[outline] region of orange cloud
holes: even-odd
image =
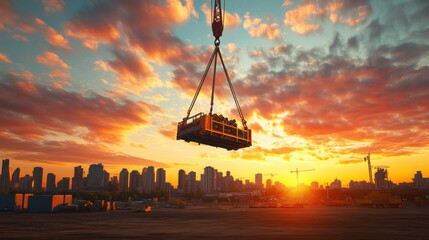
[[[93,63],[100,69],[104,71],[111,71],[117,74],[118,78],[120,82],[117,84],[115,84],[116,87],[123,90],[127,92],[132,92],[136,94],[140,94],[141,92],[149,89],[154,87],[161,86],[162,84],[153,68],[145,59],[142,55],[137,55],[136,51],[132,51],[125,49],[115,49],[113,53],[115,57],[113,60],[104,61],[99,59]]]
[[[309,3],[299,7],[296,9],[288,11],[285,14],[284,24],[289,25],[294,32],[301,34],[306,34],[318,30],[320,27],[320,25],[313,23],[307,23],[313,16],[319,16],[319,17],[323,14],[324,10],[320,8],[317,4],[313,3]]]
[[[284,24],[291,27],[292,31],[301,34],[307,34],[316,31],[320,29],[320,25],[314,22],[316,20],[322,20],[327,16],[334,23],[339,23],[346,24],[352,27],[364,22],[372,12],[370,2],[366,0],[358,1],[347,1],[333,0],[329,2],[313,2],[304,4],[286,12],[284,18]]]
[[[72,47],[70,47],[67,39],[66,39],[54,29],[46,24],[44,21],[38,18],[35,18],[35,22],[40,29],[42,29],[44,36],[46,40],[51,46],[55,47],[59,47],[63,49],[63,50],[70,51]]]
[[[326,11],[328,15],[329,13],[329,17],[332,22],[335,23],[339,22],[340,23],[346,24],[352,27],[361,23],[365,21],[372,12],[369,1],[357,1],[353,2],[349,1],[344,1],[334,0],[327,4]]]
[[[129,42],[135,47],[139,47],[149,55],[158,58],[164,59],[181,52],[180,41],[172,36],[170,29],[172,25],[180,24],[188,20],[190,16],[196,16],[196,12],[193,5],[193,1],[187,0],[183,3],[180,1],[167,1],[166,5],[159,4],[158,2],[144,1],[135,1],[99,2],[80,12],[72,18],[72,20],[64,24],[65,31],[67,35],[75,38],[81,39],[85,47],[93,50],[97,49],[99,43],[110,43],[117,44],[120,37],[120,29],[129,37]],[[169,48],[164,47],[169,45]]]
[[[47,51],[44,52],[44,53],[36,57],[36,61],[41,64],[43,64],[53,68],[58,67],[62,68],[63,69],[70,69],[70,66],[65,63],[59,56],[54,53]]]
[[[236,13],[232,13],[226,12],[224,16],[225,16],[225,19],[223,19],[224,27],[227,28],[234,28],[238,26],[241,22],[241,20],[240,16]],[[210,26],[212,22],[211,15],[212,17],[211,12],[212,10],[205,4],[203,4],[201,8],[206,17],[206,23]]]
[[[369,147],[383,154],[397,155],[424,152],[428,147],[429,133],[427,123],[429,117],[423,113],[428,111],[429,103],[427,77],[429,68],[418,65],[429,49],[426,44],[407,43],[388,47],[382,46],[372,52],[366,61],[352,60],[346,57],[325,55],[323,51],[305,50],[297,50],[291,47],[285,51],[277,49],[260,56],[262,63],[252,65],[246,76],[236,82],[235,87],[245,101],[241,108],[251,110],[243,112],[248,115],[258,115],[269,121],[276,122],[280,120],[284,133],[290,136],[298,136],[313,145],[325,145],[333,151],[339,145],[344,152],[366,152]],[[287,70],[273,71],[279,66],[294,66]],[[345,45],[338,44],[338,48],[346,48]],[[305,68],[305,72],[300,71],[301,65]],[[249,123],[249,126],[258,127]],[[312,65],[308,66],[309,61]]]
[[[49,135],[67,135],[93,142],[108,143],[114,144],[121,142],[125,133],[137,126],[143,126],[149,123],[151,114],[161,111],[159,107],[143,102],[134,102],[120,96],[114,99],[93,93],[89,96],[83,96],[78,93],[70,92],[60,89],[50,89],[46,86],[22,79],[18,76],[8,75],[4,76],[0,82],[0,132],[20,138],[42,139]]]
[[[8,57],[6,54],[2,53],[0,53],[0,61],[2,61],[6,63],[12,63],[12,62]]]
[[[53,70],[49,75],[50,78],[53,79],[57,78],[58,79],[66,79],[70,78],[70,74],[66,72],[59,70]]]
[[[65,2],[62,0],[42,0],[42,1],[45,6],[44,8],[45,12],[61,12],[65,7]]]
[[[279,25],[276,23],[266,24],[268,23],[262,23],[262,19],[258,18],[252,18],[249,13],[248,11],[244,17],[244,20],[245,18],[243,25],[244,29],[248,31],[249,35],[253,37],[265,37],[271,40],[279,39],[281,32],[279,28]]]

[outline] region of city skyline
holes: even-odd
[[[225,1],[225,24],[219,47],[248,126],[252,131],[252,147],[233,151],[176,140],[177,123],[185,117],[214,46],[210,18],[212,1],[202,0],[170,1],[70,1],[56,0],[48,1],[2,0],[0,4],[0,137],[1,157],[11,159],[20,169],[21,175],[32,174],[34,167],[43,165],[43,182],[47,173],[55,173],[57,181],[74,176],[74,167],[103,163],[103,170],[93,166],[91,177],[104,175],[106,171],[116,175],[124,168],[141,171],[142,166],[152,166],[170,173],[185,169],[199,173],[206,165],[233,172],[238,177],[253,180],[255,173],[276,174],[275,179],[291,187],[296,185],[295,175],[289,172],[298,169],[317,169],[300,175],[300,181],[308,185],[316,178],[322,184],[337,178],[345,182],[352,180],[367,180],[368,173],[364,157],[370,151],[372,164],[389,166],[389,178],[396,182],[406,182],[418,170],[428,172],[429,148],[429,86],[428,82],[429,54],[427,15],[428,1],[416,0],[307,1],[303,0],[243,1]],[[241,122],[225,77],[219,66],[214,95],[213,112]],[[192,113],[209,112],[211,99],[210,87],[214,73],[210,70]],[[165,181],[177,185],[177,177],[167,173]],[[93,188],[105,183],[93,182]]]
[[[425,178],[421,170],[416,170],[413,176],[409,176],[411,181],[401,182],[392,181],[388,176],[387,168],[382,168],[386,166],[376,167],[377,171],[374,174],[375,183],[372,184],[368,181],[364,179],[355,179],[348,182],[342,182],[341,179],[335,178],[328,182],[320,182],[315,179],[308,183],[297,182],[295,186],[286,186],[282,183],[274,179],[275,174],[269,174],[255,173],[253,183],[250,179],[246,179],[239,177],[232,177],[231,171],[221,171],[211,166],[207,166],[203,169],[199,179],[196,177],[197,173],[193,171],[188,172],[182,168],[175,174],[169,174],[177,178],[177,185],[166,181],[166,171],[162,168],[155,169],[153,166],[147,166],[142,168],[141,173],[137,170],[128,171],[128,169],[123,168],[120,173],[111,175],[104,168],[102,163],[88,165],[88,174],[85,176],[82,166],[76,166],[74,176],[64,177],[55,183],[56,173],[48,172],[43,178],[43,167],[34,167],[32,177],[28,174],[19,178],[19,183],[26,182],[30,176],[30,186],[24,187],[13,187],[13,176],[6,184],[2,174],[0,177],[2,180],[0,186],[1,190],[5,190],[5,184],[9,186],[13,189],[19,189],[30,192],[36,192],[49,191],[48,189],[71,191],[77,191],[81,190],[92,191],[106,191],[114,183],[116,191],[137,191],[141,193],[149,193],[157,189],[167,189],[176,190],[180,192],[194,191],[198,188],[194,184],[199,184],[198,189],[204,193],[216,192],[216,186],[221,186],[217,179],[225,179],[221,181],[240,182],[243,186],[251,184],[251,189],[266,189],[272,186],[280,184],[285,187],[289,188],[300,187],[304,186],[313,189],[323,188],[328,186],[332,189],[348,188],[353,189],[390,189],[406,184],[410,184],[418,188],[429,188],[429,178]],[[2,173],[11,168],[9,159],[2,160]],[[20,169],[18,166],[13,175]],[[82,181],[86,182],[86,186],[83,186]],[[224,186],[223,190],[230,189]],[[263,177],[267,175],[272,177]]]

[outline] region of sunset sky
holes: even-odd
[[[121,1],[16,1],[0,0],[0,159],[9,158],[12,171],[19,166],[22,174],[30,174],[35,166],[43,166],[45,180],[47,172],[55,172],[58,180],[65,176],[73,177],[73,166],[82,165],[87,172],[89,163],[102,163],[111,175],[117,175],[121,169],[138,170],[150,165],[166,168],[167,178],[176,187],[178,169],[202,173],[204,166],[212,166],[223,172],[230,170],[234,177],[254,180],[254,173],[275,174],[274,181],[280,181],[289,186],[295,186],[295,175],[289,172],[295,168],[317,170],[300,174],[300,181],[308,185],[313,179],[324,185],[338,177],[345,185],[351,180],[368,180],[368,170],[364,157],[370,150],[373,165],[389,165],[389,178],[395,182],[409,181],[418,169],[427,177],[429,173],[429,1],[373,1],[365,0],[287,1],[227,0],[225,26],[220,47],[246,120],[253,133],[253,147],[232,151],[176,140],[176,126],[186,113],[214,46],[209,22],[211,0]],[[240,120],[223,74],[218,73],[214,112]],[[205,84],[192,113],[208,112],[210,107],[211,73]]]

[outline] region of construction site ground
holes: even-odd
[[[202,238],[217,239],[223,238],[236,239],[390,239],[429,239],[429,207],[411,207],[395,209],[380,209],[349,207],[316,207],[294,208],[275,208],[263,209],[243,207],[235,208],[230,206],[202,207],[198,206],[182,209],[160,208],[153,208],[151,213],[138,212],[127,210],[107,212],[32,214],[26,213],[0,213],[0,225],[1,239],[22,239],[26,238],[45,239],[119,239],[130,238],[153,239],[198,239]]]

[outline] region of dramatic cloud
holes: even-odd
[[[337,0],[333,0],[329,2],[307,2],[294,9],[287,11],[284,16],[284,24],[291,27],[292,31],[301,34],[307,34],[319,30],[321,27],[317,20],[322,20],[328,17],[330,21],[334,23],[342,23],[351,26],[355,26],[364,22],[372,12],[372,9],[369,1],[365,0],[354,1],[352,0],[341,1]]]
[[[196,16],[196,12],[192,1],[187,0],[183,5],[181,1],[104,1],[98,2],[83,9],[75,15],[71,21],[64,24],[66,34],[72,37],[78,38],[82,40],[84,45],[90,49],[96,49],[100,43],[108,43],[117,44],[121,36],[121,31],[125,34],[129,42],[133,47],[140,48],[148,57],[158,61],[162,60],[177,59],[184,56],[183,44],[178,38],[174,37],[171,30],[172,26],[184,23],[191,15]]]
[[[100,141],[110,143],[117,143],[121,141],[125,133],[139,126],[143,126],[149,123],[150,118],[148,118],[152,113],[160,111],[159,107],[142,102],[135,102],[121,98],[115,100],[94,93],[88,96],[83,96],[77,93],[69,92],[59,89],[55,90],[51,90],[42,85],[37,84],[31,81],[24,80],[14,75],[4,75],[0,85],[0,129],[3,134],[14,135],[18,137],[39,139],[51,134],[64,134],[79,137],[91,141]]]
[[[46,24],[42,19],[36,18],[35,21],[36,24],[42,31],[46,40],[51,46],[56,47],[62,48],[63,50],[70,51],[72,47],[70,47],[67,39],[66,39],[54,29]]]
[[[241,19],[239,15],[236,13],[231,13],[227,11],[224,16],[225,16],[225,19],[223,19],[224,27],[227,28],[233,28],[237,27],[241,23]],[[205,4],[203,4],[201,8],[206,17],[206,23],[211,26],[212,21],[214,21],[210,18],[213,16],[211,12],[213,10],[210,8]]]
[[[162,85],[162,82],[158,78],[151,65],[146,62],[144,57],[135,53],[135,51],[131,51],[126,49],[115,49],[113,52],[115,59],[107,61],[97,60],[95,63],[99,68],[105,71],[112,71],[116,73],[121,83],[116,84],[115,86],[120,89],[138,94],[145,90]]]
[[[282,54],[284,65],[291,61],[297,63],[296,69],[306,66],[307,71],[275,71],[268,65],[262,63],[253,65],[249,74],[237,86],[238,90],[245,95],[248,100],[244,107],[249,109],[267,119],[276,120],[281,113],[287,112],[286,116],[282,118],[285,132],[290,135],[301,136],[311,141],[328,142],[327,139],[333,140],[366,141],[380,152],[395,154],[408,154],[420,147],[426,147],[429,140],[428,127],[429,117],[427,113],[429,104],[429,67],[420,65],[421,61],[428,56],[429,46],[425,44],[406,43],[395,46],[380,45],[365,61],[352,61],[346,57],[330,56],[322,51],[304,50]],[[361,151],[363,149],[350,147],[350,151]],[[266,62],[270,62],[270,54],[264,56]],[[409,141],[398,141],[402,138]],[[246,79],[256,79],[256,81],[250,81]],[[338,48],[345,47],[339,44]],[[332,46],[336,43],[334,38]]]
[[[41,64],[43,64],[49,66],[53,68],[58,67],[64,69],[68,69],[71,67],[65,63],[59,56],[54,53],[47,51],[44,52],[44,53],[36,57],[36,61]]]
[[[45,6],[45,12],[60,12],[64,9],[65,5],[65,4],[63,0],[42,0],[42,1]]]
[[[12,62],[8,57],[6,54],[2,53],[0,53],[0,61],[2,61],[6,63],[12,63]]]
[[[249,35],[253,37],[265,37],[271,40],[273,40],[278,39],[281,33],[279,27],[280,26],[276,23],[262,23],[262,19],[258,18],[253,18],[251,17],[249,12],[248,11],[244,17],[244,20],[245,18],[243,25],[244,29],[248,31]]]
[[[312,16],[320,17],[323,13],[323,10],[318,7],[316,3],[309,3],[299,7],[296,9],[288,11],[285,14],[284,24],[291,26],[292,30],[300,34],[305,34],[319,29],[321,25],[314,23],[308,23],[308,22]]]
[[[329,14],[329,19],[334,23],[341,23],[346,24],[350,26],[354,26],[359,24],[365,21],[370,14],[371,14],[372,10],[370,6],[370,2],[367,0],[351,1],[353,0],[346,1],[334,0],[328,4],[328,6],[326,9],[326,14]]]

